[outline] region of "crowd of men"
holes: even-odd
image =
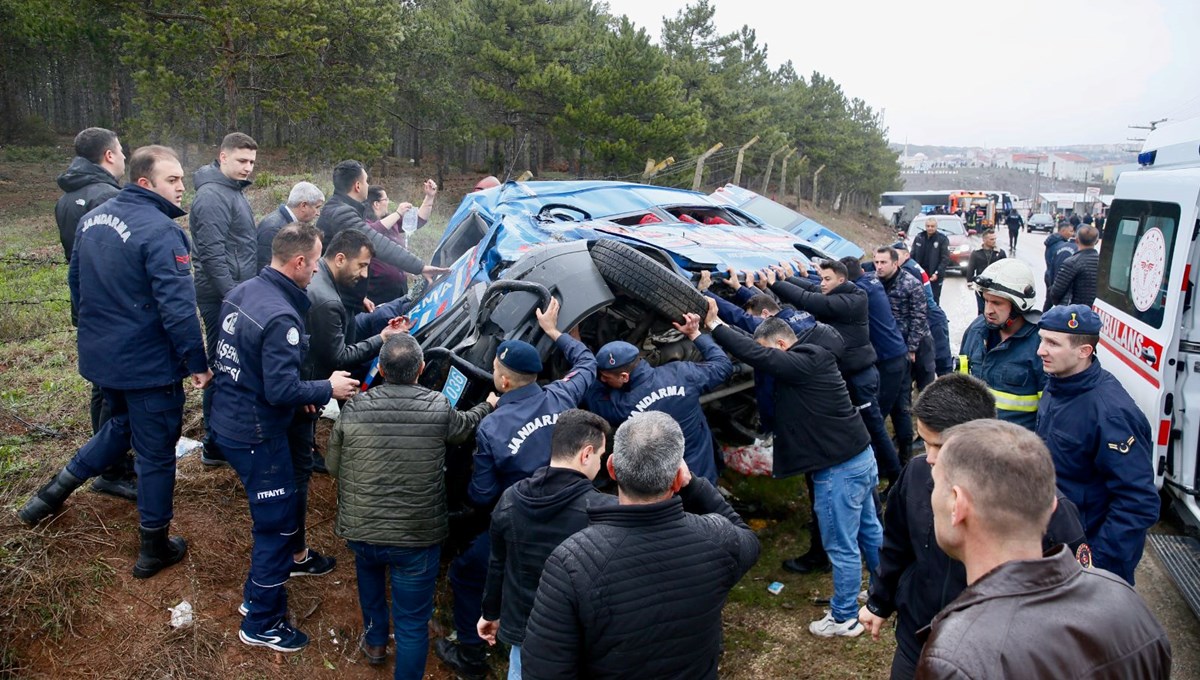
[[[309,642],[288,616],[286,584],[291,577],[329,575],[337,560],[308,546],[305,531],[310,475],[324,469],[338,481],[335,530],[352,551],[363,624],[361,651],[369,664],[386,664],[393,638],[395,678],[423,677],[437,579],[449,533],[447,448],[475,440],[467,499],[491,520],[448,565],[455,635],[434,641],[435,653],[461,677],[486,677],[490,646],[507,644],[509,677],[717,677],[722,645],[721,609],[729,592],[759,558],[760,542],[716,486],[721,461],[699,399],[734,373],[733,358],[754,370],[761,434],[772,438],[774,478],[805,475],[811,522],[809,551],[780,565],[789,572],[832,572],[830,607],[808,630],[820,638],[874,636],[897,613],[893,677],[1037,677],[1054,668],[1089,677],[1169,677],[1171,658],[1166,634],[1131,586],[1148,529],[1158,518],[1148,423],[1123,388],[1094,358],[1101,324],[1089,305],[1095,294],[1095,227],[1079,227],[1077,252],[1047,251],[1048,287],[1056,303],[1040,315],[1029,265],[996,251],[991,232],[968,270],[982,307],[962,339],[957,373],[939,300],[944,271],[921,268],[947,249],[934,223],[914,243],[880,247],[868,262],[847,258],[698,277],[709,308],[674,320],[675,331],[695,344],[700,360],[651,365],[641,347],[619,340],[592,349],[559,323],[559,302],[553,298],[535,314],[566,374],[545,383],[547,358],[522,339],[500,343],[492,363],[493,394],[467,410],[420,383],[426,357],[405,316],[407,276],[443,274],[405,249],[407,233],[428,221],[438,187],[427,181],[421,208],[402,203],[396,212],[357,160],[335,165],[332,197],[305,181],[257,225],[244,194],[257,158],[255,140],[236,132],[223,139],[216,161],[197,170],[188,234],[179,227],[184,171],[172,149],[152,145],[132,151],[123,188],[124,155],[114,132],[93,127],[80,133],[57,210],[79,339],[79,372],[93,384],[94,436],[17,513],[29,526],[53,516],[81,484],[137,502],[142,540],[132,575],[146,579],[186,558],[187,542],[170,534],[177,440],[184,415],[184,377],[204,392],[204,465],[233,468],[245,489],[253,540],[241,606],[240,641],[282,652],[299,651]],[[342,405],[322,458],[314,435],[318,411],[333,399]],[[373,360],[383,384],[364,391],[359,386]],[[602,492],[597,478],[611,479],[616,494]]]

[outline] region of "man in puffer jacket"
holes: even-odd
[[[522,677],[528,680],[544,678],[604,678],[627,677],[699,680],[716,679],[721,638],[721,611],[729,592],[758,559],[759,539],[707,480],[691,476],[683,459],[684,437],[680,427],[665,413],[649,411],[635,415],[618,428],[608,468],[618,485],[619,505],[588,509],[590,525],[566,540],[547,558],[528,623],[522,652]]]
[[[355,555],[359,598],[362,609],[365,634],[361,647],[370,664],[383,664],[389,635],[387,588],[389,569],[404,573],[410,589],[392,593],[396,649],[396,678],[422,678],[429,644],[427,624],[432,613],[434,589],[439,565],[440,546],[449,534],[444,473],[446,445],[468,441],[481,419],[491,412],[499,397],[492,393],[485,402],[461,412],[452,407],[445,396],[415,383],[424,368],[422,349],[409,334],[390,337],[380,352],[379,369],[387,384],[355,396],[343,408],[329,439],[327,462],[330,474],[338,479],[338,507],[334,533],[345,539]]]
[[[493,646],[498,638],[510,646],[509,677],[521,677],[521,652],[527,621],[546,559],[567,538],[588,526],[588,509],[617,505],[617,497],[597,491],[591,483],[600,470],[606,439],[611,429],[604,417],[579,409],[571,409],[561,414],[553,429],[550,464],[505,491],[492,514],[490,562],[483,599],[483,613],[477,626],[480,637]]]
[[[216,349],[220,330],[219,316],[223,299],[234,287],[257,276],[257,229],[252,210],[243,192],[252,182],[248,179],[256,164],[257,143],[247,135],[235,132],[228,135],[222,141],[217,160],[198,169],[194,176],[196,195],[192,203],[189,224],[195,251],[193,259],[197,303],[204,326],[206,344],[210,365],[217,363]],[[201,462],[211,466],[222,466],[228,463],[207,436]],[[210,389],[203,396],[202,405],[205,427],[209,431],[213,393]]]

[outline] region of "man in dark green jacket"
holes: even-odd
[[[345,404],[330,436],[326,461],[331,475],[338,479],[338,509],[334,533],[346,539],[355,556],[359,597],[363,613],[365,636],[361,647],[371,665],[385,662],[388,636],[387,580],[391,571],[397,666],[395,678],[422,678],[428,646],[428,630],[441,547],[448,534],[444,470],[447,443],[462,443],[472,436],[478,423],[491,412],[499,398],[494,393],[484,402],[465,412],[457,411],[442,394],[415,384],[425,365],[420,345],[408,334],[388,338],[380,353],[379,370],[387,384],[357,395]],[[403,582],[406,587],[399,593],[395,585]]]

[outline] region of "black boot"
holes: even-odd
[[[73,476],[65,467],[59,472],[30,499],[17,513],[20,520],[29,526],[33,526],[48,517],[57,513],[71,493],[87,480]]]
[[[805,574],[816,572],[831,572],[831,564],[821,542],[820,529],[819,524],[814,521],[809,524],[810,534],[810,546],[808,552],[796,558],[786,560],[781,564],[785,570],[795,573]]]
[[[458,677],[468,680],[481,680],[487,676],[489,668],[487,664],[487,651],[484,645],[466,645],[457,643],[445,638],[439,638],[435,643],[435,653],[441,660],[455,672]]]
[[[109,495],[134,502],[137,500],[137,478],[131,467],[126,470],[123,465],[119,472],[107,471],[99,477],[94,480],[91,486],[92,491]]]
[[[144,579],[153,576],[162,570],[181,561],[186,554],[187,548],[186,542],[183,538],[175,536],[169,536],[169,525],[155,529],[148,529],[140,526],[141,547],[138,559],[131,572],[135,578]]]

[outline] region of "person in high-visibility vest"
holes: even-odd
[[[992,264],[976,277],[974,286],[984,299],[985,309],[983,314],[972,321],[964,334],[960,350],[958,371],[984,380],[996,400],[998,418],[1021,425],[1031,430],[1036,430],[1038,400],[1046,382],[1041,360],[1037,355],[1039,340],[1037,325],[1040,314],[1034,308],[1036,294],[1033,273],[1029,266],[1016,258],[1006,258]]]

